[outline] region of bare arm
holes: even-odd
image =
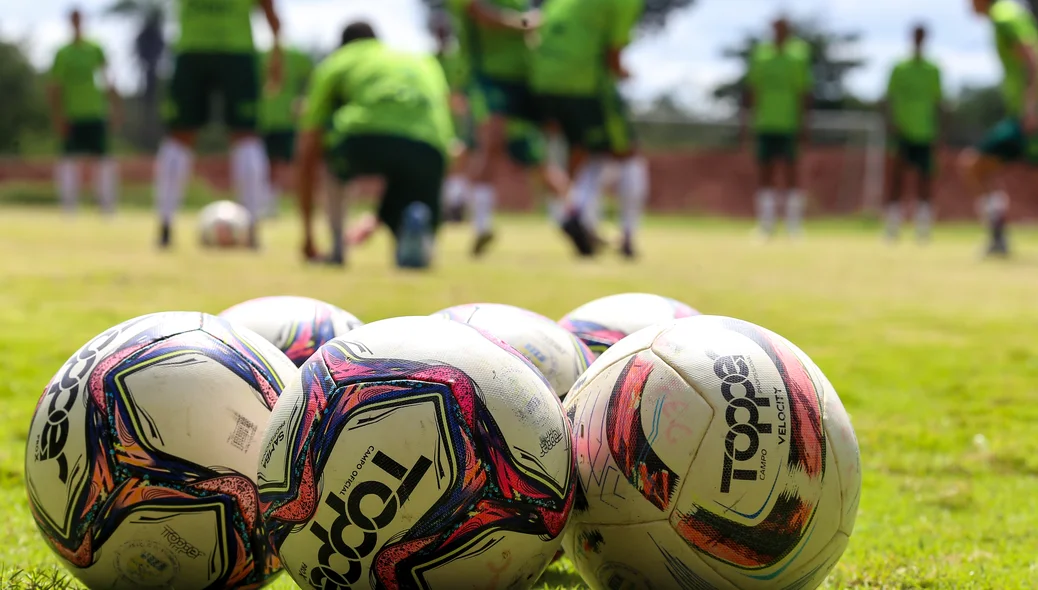
[[[748,131],[749,127],[755,100],[753,91],[747,81],[743,88],[740,102],[739,125],[740,140],[745,142],[748,136]]]
[[[64,135],[65,129],[65,125],[64,112],[62,100],[62,88],[59,83],[52,81],[48,86],[48,97],[51,110],[52,120],[59,135]]]
[[[629,77],[629,72],[624,67],[622,63],[622,56],[623,48],[612,48],[607,51],[607,66],[610,71],[621,79],[625,79]]]
[[[518,31],[528,31],[537,28],[540,24],[540,13],[536,11],[529,11],[525,12],[494,6],[483,0],[473,0],[468,9],[470,16],[481,24],[493,27]]]
[[[313,212],[314,197],[316,190],[318,173],[323,156],[322,136],[320,130],[304,130],[299,135],[297,143],[297,177],[300,213],[302,218],[304,231],[304,255],[310,258],[316,255],[313,240],[312,218]]]
[[[275,93],[280,90],[283,79],[283,54],[281,44],[281,22],[274,5],[274,0],[258,0],[272,33],[273,41],[266,74],[267,78],[267,91]]]

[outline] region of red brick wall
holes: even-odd
[[[652,187],[649,206],[655,212],[686,212],[738,216],[751,216],[756,177],[753,159],[748,154],[735,152],[656,154],[649,156]],[[839,150],[816,149],[806,153],[801,174],[810,198],[811,214],[840,215],[859,211],[863,201],[861,190],[864,171],[862,156]],[[939,175],[936,185],[938,208],[942,219],[965,219],[974,217],[973,197],[967,193],[955,172],[955,152],[945,151],[939,157]],[[1017,165],[1006,173],[1006,184],[1014,200],[1014,215],[1019,218],[1038,218],[1038,199],[1030,198],[1038,192],[1038,171]],[[39,160],[27,161],[0,158],[0,182],[50,182],[52,178],[51,163]],[[534,206],[528,191],[525,175],[516,170],[499,199],[503,209],[528,210]],[[195,160],[195,175],[217,188],[227,188],[227,160],[221,157],[208,157]],[[145,157],[124,158],[121,166],[124,182],[147,183],[152,180],[153,160]]]

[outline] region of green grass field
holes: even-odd
[[[0,209],[0,503],[0,587],[52,587],[56,561],[37,534],[27,507],[22,460],[29,419],[42,388],[66,358],[96,333],[133,316],[161,310],[197,310],[215,313],[237,302],[262,295],[303,294],[334,302],[368,321],[397,315],[426,314],[450,305],[478,301],[506,302],[557,317],[587,300],[615,292],[648,291],[679,298],[708,313],[735,316],[764,325],[790,338],[812,356],[838,389],[858,433],[864,467],[863,500],[851,546],[827,583],[830,588],[1036,588],[1038,579],[1038,233],[1018,233],[1019,260],[985,264],[975,258],[980,235],[968,228],[943,229],[928,249],[906,242],[895,248],[882,246],[873,227],[858,221],[812,225],[804,242],[761,245],[750,239],[749,226],[725,221],[650,220],[643,242],[644,259],[633,265],[611,256],[592,262],[576,262],[552,228],[543,219],[515,218],[501,223],[499,243],[490,258],[478,263],[467,258],[468,232],[451,228],[443,236],[436,270],[424,275],[392,270],[386,236],[353,254],[348,270],[303,267],[297,257],[295,220],[285,218],[270,225],[263,254],[202,252],[195,244],[193,220],[182,221],[177,250],[159,254],[153,247],[153,219],[136,212],[107,223],[88,213],[70,222],[45,209]],[[581,581],[561,563],[541,580],[547,588],[580,588]],[[293,587],[285,576],[274,587]]]

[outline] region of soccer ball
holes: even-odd
[[[499,304],[469,304],[450,308],[433,314],[477,327],[497,337],[516,349],[542,373],[560,398],[564,398],[575,381],[588,367],[594,358],[592,353],[580,340],[548,318],[522,308]]]
[[[239,204],[229,201],[216,201],[202,209],[199,215],[199,229],[201,242],[204,247],[213,248],[231,248],[244,247],[248,245],[251,217],[247,210]]]
[[[651,325],[676,319],[699,315],[698,311],[681,302],[654,294],[628,293],[604,297],[590,302],[570,312],[558,323],[579,338],[598,356],[610,347],[625,337]]]
[[[371,323],[326,344],[302,367],[300,378],[284,392],[267,427],[259,467],[260,502],[271,541],[294,580],[304,588],[483,588],[530,587],[557,552],[574,497],[573,460],[569,426],[560,404],[541,374],[513,349],[468,325],[431,317],[405,317]]]
[[[737,589],[812,588],[818,586],[843,554],[853,529],[860,496],[861,472],[857,441],[848,417],[833,386],[806,354],[782,337],[745,321],[702,315],[651,327],[622,340],[597,360],[572,390],[565,404],[574,429],[579,481],[577,503],[563,542],[567,554],[592,588],[700,588]]]
[[[30,508],[43,538],[78,579],[91,588],[227,588],[260,585],[281,567],[268,547],[259,512],[255,477],[262,433],[281,388],[299,372],[280,351],[253,333],[203,313],[172,312],[144,316],[120,324],[96,336],[66,362],[43,392],[30,425],[25,468]]]
[[[321,346],[335,337],[340,336],[364,324],[359,319],[344,310],[325,302],[305,297],[279,296],[253,299],[229,308],[221,313],[220,317],[256,332],[281,350],[299,367]]]

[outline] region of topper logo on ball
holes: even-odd
[[[729,428],[725,441],[725,452],[720,489],[722,493],[730,493],[732,480],[751,481],[757,480],[759,471],[755,469],[735,469],[736,464],[752,460],[757,454],[760,444],[760,434],[772,434],[772,423],[760,422],[760,408],[771,408],[771,400],[765,397],[757,397],[757,392],[749,376],[751,368],[743,355],[718,357],[714,363],[714,372],[721,380],[721,392],[728,404],[725,414],[727,424]],[[747,420],[740,420],[739,409],[745,410],[748,415]],[[738,444],[741,440],[745,446],[740,449]]]
[[[361,561],[376,549],[377,533],[391,523],[400,507],[406,503],[410,495],[425,476],[432,464],[431,460],[423,455],[418,458],[413,467],[409,470],[382,452],[377,450],[372,462],[384,472],[401,483],[395,491],[380,481],[366,480],[352,486],[348,497],[345,501],[334,493],[329,493],[324,503],[337,514],[330,531],[314,521],[309,529],[321,541],[322,545],[318,553],[318,566],[310,570],[309,581],[314,588],[325,590],[346,590],[361,578]],[[382,508],[378,515],[370,516],[362,511],[361,505],[368,496],[377,496],[382,502]],[[357,547],[348,545],[343,536],[354,525],[363,532],[363,539]],[[345,572],[331,567],[330,560],[337,555],[346,559],[350,565]]]
[[[98,361],[98,352],[108,346],[119,335],[120,330],[109,330],[96,337],[65,363],[60,376],[52,381],[46,393],[47,399],[47,420],[37,440],[35,452],[35,461],[40,462],[54,459],[58,460],[59,480],[63,483],[67,483],[68,471],[68,461],[64,453],[69,431],[69,415],[79,396],[79,386],[82,379],[88,376]]]

